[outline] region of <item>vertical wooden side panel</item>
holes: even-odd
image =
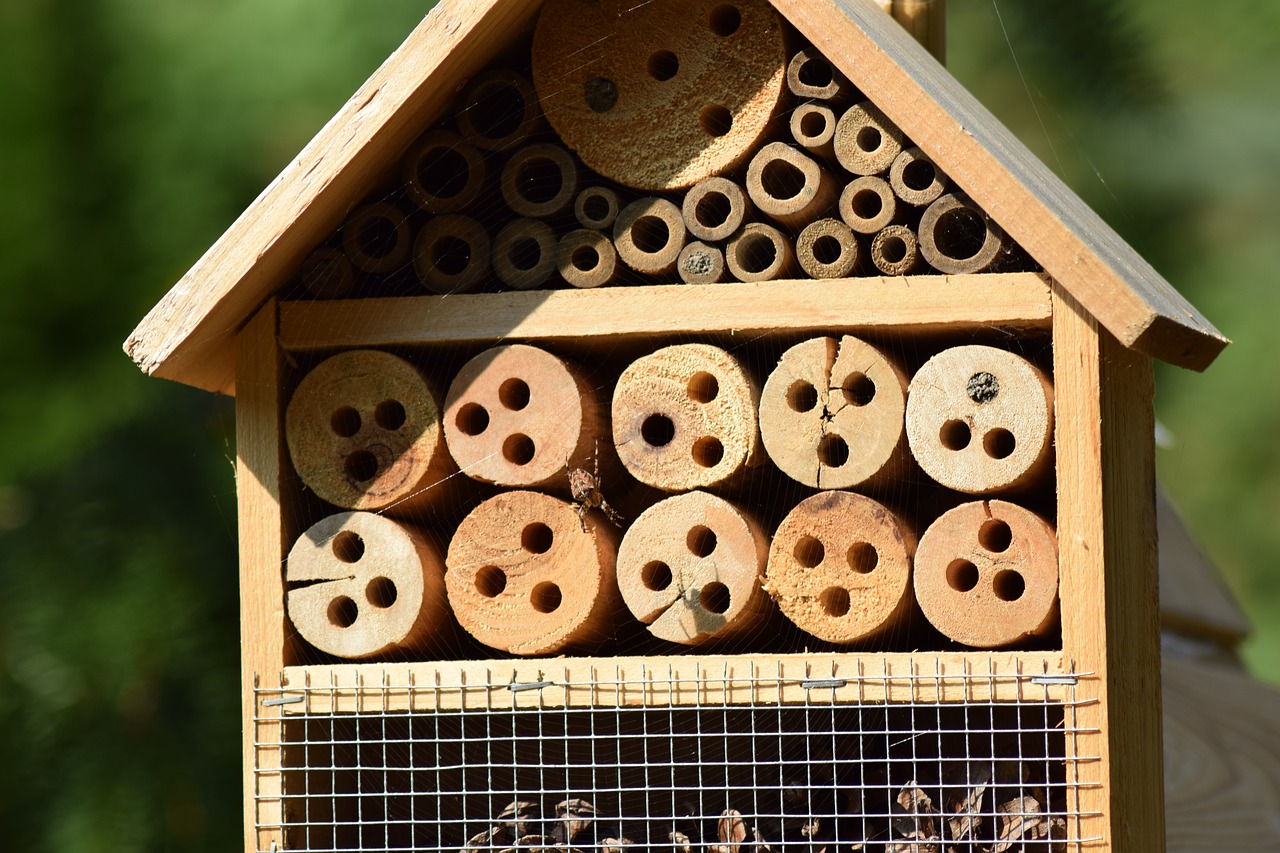
[[[1054,341],[1061,588],[1064,658],[1078,672],[1096,674],[1086,682],[1099,700],[1076,710],[1077,735],[1069,740],[1077,756],[1099,759],[1075,767],[1081,781],[1099,781],[1101,785],[1078,787],[1079,837],[1101,839],[1100,849],[1156,853],[1164,851],[1163,769],[1154,485],[1154,382],[1150,358],[1119,345],[1071,296],[1054,284]]]
[[[255,678],[276,678],[284,666],[285,615],[282,566],[286,547],[280,496],[283,469],[281,435],[281,363],[277,340],[277,303],[271,299],[238,335],[236,381],[237,479],[242,667],[242,721],[246,851],[270,850],[272,841],[283,844],[276,829],[258,831],[257,826],[281,826],[281,775],[273,771],[280,766],[280,750],[267,747],[255,751],[255,738],[280,744],[283,732],[279,723],[267,724],[260,730],[255,722],[257,703]]]

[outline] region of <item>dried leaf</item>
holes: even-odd
[[[994,853],[1003,853],[1031,834],[1044,820],[1040,803],[1034,797],[1024,796],[1009,801],[999,806],[1000,818],[1000,832],[999,839],[994,849]]]
[[[596,811],[594,805],[585,799],[573,798],[555,804],[555,811],[559,821],[553,832],[558,841],[569,842],[590,826],[596,817]]]
[[[893,810],[895,814],[892,821],[895,832],[908,839],[931,840],[940,840],[934,816],[938,813],[929,796],[912,781],[902,788],[897,795]]]
[[[668,839],[671,843],[676,853],[692,853],[692,844],[689,836],[678,830],[674,830],[668,834]]]
[[[728,853],[741,853],[741,845],[746,841],[747,835],[746,826],[739,811],[732,809],[726,809],[721,815],[717,825],[717,838],[727,849]]]
[[[536,802],[515,800],[500,812],[495,819],[498,826],[507,830],[512,837],[517,838],[532,834],[535,827],[532,825],[538,817],[538,808]]]
[[[634,846],[635,842],[628,838],[607,837],[601,841],[601,853],[625,853],[625,849]]]

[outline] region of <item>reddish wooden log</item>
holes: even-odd
[[[703,284],[721,282],[725,277],[726,265],[723,251],[715,246],[710,246],[700,241],[695,241],[685,245],[678,258],[677,269],[682,281],[691,284]]]
[[[835,133],[834,145],[837,159],[844,168],[855,175],[874,175],[886,172],[903,148],[904,137],[900,130],[874,105],[867,101],[851,106],[839,119]]]
[[[940,516],[922,535],[916,555],[914,579],[915,594],[927,619],[947,637],[970,647],[989,648],[1008,646],[1049,633],[1057,622],[1058,566],[1056,537],[1051,525],[1033,513],[1006,501],[992,500],[964,504]]]
[[[845,278],[854,275],[860,256],[860,250],[858,240],[849,227],[839,220],[828,218],[809,224],[801,233],[796,242],[796,252],[800,266],[807,274],[816,279]]]
[[[942,485],[969,494],[988,494],[1002,490],[1028,489],[1051,474],[1053,425],[1053,388],[1047,376],[1024,358],[995,347],[972,345],[947,349],[931,358],[912,378],[906,412],[906,430],[913,455],[927,474]]]
[[[851,93],[851,88],[848,82],[820,52],[812,48],[807,48],[799,51],[793,56],[788,64],[786,75],[787,85],[792,94],[798,98],[826,101],[845,100]]]
[[[618,265],[617,251],[611,241],[599,231],[584,229],[568,232],[560,241],[557,250],[557,267],[562,278],[571,285],[578,288],[594,288],[609,284],[616,276]]]
[[[509,287],[519,290],[535,289],[545,284],[556,270],[556,253],[557,243],[554,232],[546,223],[537,219],[524,218],[514,220],[506,225],[493,240],[491,262],[493,270],[500,280]]]
[[[822,492],[803,501],[787,515],[773,536],[764,585],[783,613],[801,629],[825,641],[844,644],[863,641],[880,636],[903,624],[912,611],[911,568],[916,539],[912,530],[890,510],[868,497],[845,491]]]
[[[471,291],[485,281],[490,274],[492,246],[487,232],[476,220],[458,213],[434,217],[421,230],[414,246],[413,260],[414,268],[419,280],[428,291],[440,295]]]
[[[739,230],[751,213],[750,201],[742,187],[727,178],[711,177],[699,182],[689,189],[682,202],[682,215],[689,232],[699,240],[717,242],[726,240]]]
[[[303,639],[322,652],[345,658],[397,658],[441,645],[456,633],[445,595],[443,562],[436,547],[424,532],[374,513],[348,512],[323,518],[299,538],[290,551],[285,566],[286,606],[290,620]]]
[[[776,228],[764,223],[749,223],[726,245],[725,258],[730,273],[737,279],[744,282],[775,280],[788,277],[794,273],[795,255],[790,240]]]
[[[834,206],[839,193],[838,183],[816,160],[799,150],[781,142],[774,142],[766,145],[753,157],[747,171],[746,190],[756,208],[784,227],[796,232],[815,219],[819,218]]]
[[[674,269],[680,252],[686,241],[686,229],[680,210],[674,203],[662,198],[651,197],[637,200],[624,207],[615,220],[613,232],[615,246],[619,257],[627,266],[640,273],[657,276],[671,273]]]
[[[618,551],[618,583],[622,598],[633,615],[647,626],[654,637],[691,646],[731,638],[761,627],[774,608],[760,584],[768,549],[768,539],[758,524],[744,512],[723,499],[704,492],[694,491],[665,499],[646,510],[629,528]]]
[[[620,209],[618,194],[613,189],[603,186],[587,187],[579,193],[575,201],[574,212],[579,223],[583,228],[603,231],[612,227]]]
[[[343,251],[357,269],[367,273],[384,274],[392,272],[405,266],[409,259],[412,242],[408,221],[403,211],[391,203],[377,202],[360,207],[348,217],[341,229]]]
[[[925,266],[920,252],[916,233],[906,225],[895,224],[888,226],[875,235],[871,242],[870,255],[873,265],[883,274],[893,276],[904,276],[921,270]]]
[[[424,211],[434,214],[457,213],[472,208],[482,193],[487,172],[484,158],[480,151],[455,132],[445,129],[436,129],[427,132],[412,146],[401,162],[401,171],[409,197]]]
[[[477,506],[458,526],[447,552],[445,581],[449,602],[461,626],[484,645],[518,655],[548,654],[595,643],[609,636],[614,628],[618,594],[615,579],[616,539],[612,526],[588,516],[581,522],[573,504],[538,492],[518,491],[499,494]]]
[[[576,197],[578,185],[578,167],[569,153],[562,146],[546,143],[536,143],[522,148],[515,152],[503,167],[500,178],[501,194],[508,207],[518,216],[546,219],[569,209]]]
[[[353,350],[329,358],[310,371],[296,387],[286,411],[285,426],[286,439],[293,465],[303,483],[321,499],[340,508],[407,514],[442,497],[446,480],[456,470],[443,444],[437,400],[426,378],[410,363],[387,353],[369,350]]]
[[[298,280],[308,295],[317,299],[338,299],[350,295],[356,287],[356,277],[354,268],[347,256],[339,249],[328,247],[320,247],[306,257],[299,268]]]
[[[894,160],[889,170],[889,181],[894,193],[903,201],[914,206],[926,206],[932,203],[946,191],[949,182],[946,176],[919,147],[905,148]]]
[[[833,161],[835,157],[833,141],[838,118],[830,106],[818,103],[810,103],[797,106],[792,112],[790,120],[790,128],[793,140],[808,153],[827,161]]]
[[[899,217],[899,203],[887,181],[874,176],[862,176],[848,183],[842,191],[838,205],[841,218],[854,231],[862,234],[873,235],[894,223]]]
[[[1008,239],[1003,230],[981,210],[964,194],[956,193],[941,196],[928,207],[922,216],[919,228],[920,250],[926,261],[940,272],[950,274],[964,274],[995,270],[1004,258]]]
[[[467,141],[478,148],[489,151],[510,151],[522,144],[540,125],[541,113],[537,98],[529,81],[518,73],[504,69],[496,69],[482,73],[471,80],[461,95],[455,118],[459,130]]]

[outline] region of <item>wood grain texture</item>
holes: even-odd
[[[1160,545],[1159,552],[1160,615],[1163,628],[1193,637],[1209,640],[1232,650],[1251,633],[1250,623],[1229,591],[1216,567],[1208,561],[1186,528],[1177,511],[1162,490],[1157,490],[1157,521]]]

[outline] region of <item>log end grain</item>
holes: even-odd
[[[615,220],[613,228],[614,242],[619,258],[630,268],[641,273],[655,276],[670,273],[674,268],[687,237],[685,223],[679,207],[667,199],[649,197],[636,200],[622,209]]]
[[[760,222],[746,224],[728,243],[725,249],[725,262],[732,276],[742,282],[770,281],[789,277],[795,273],[795,251],[789,238],[774,226]]]

